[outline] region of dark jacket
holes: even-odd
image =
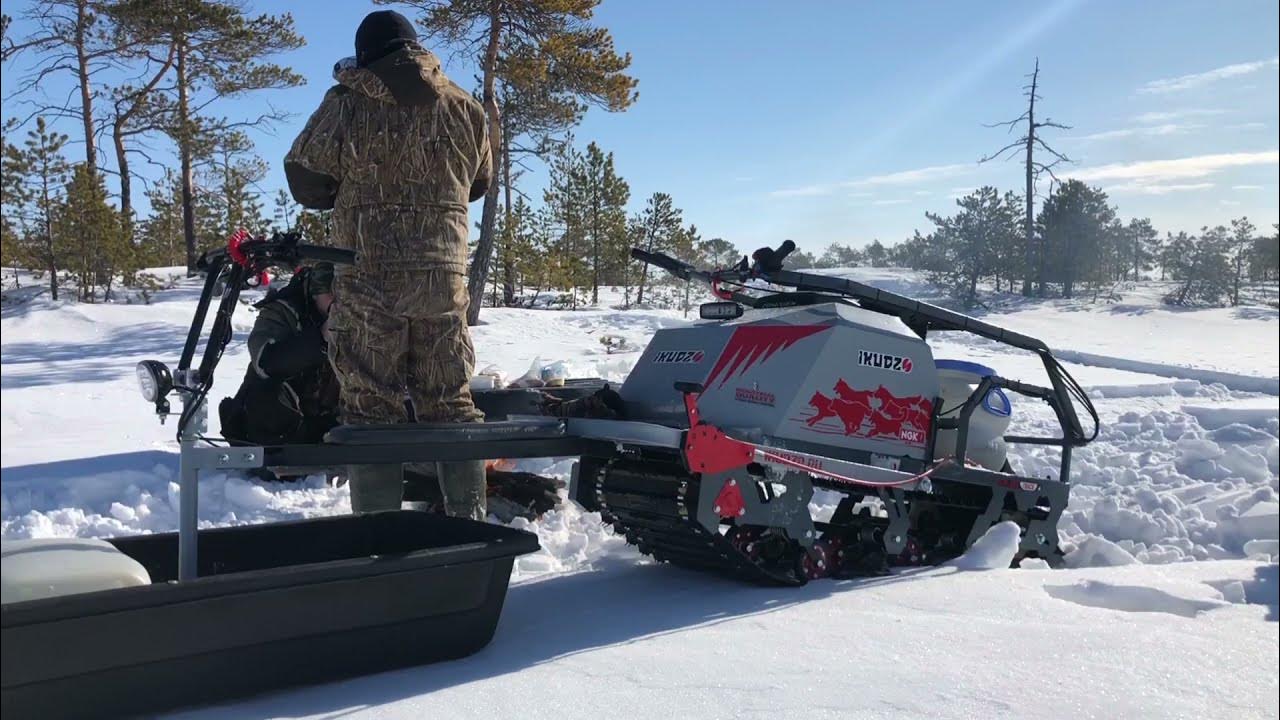
[[[223,401],[219,407],[223,436],[232,441],[256,444],[318,443],[337,422],[338,384],[327,356],[321,329],[325,320],[306,291],[308,270],[296,274],[287,286],[271,292],[255,305],[260,311],[249,337],[250,365],[236,395]]]

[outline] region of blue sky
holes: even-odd
[[[1013,138],[984,124],[1016,117],[1024,108],[1020,89],[1037,56],[1042,66],[1042,112],[1074,129],[1047,132],[1047,140],[1077,162],[1060,170],[1108,190],[1122,217],[1149,216],[1160,230],[1192,230],[1245,214],[1265,228],[1278,216],[1278,6],[1274,0],[1126,2],[902,2],[605,0],[597,19],[612,30],[619,50],[631,52],[641,97],[625,114],[592,111],[575,135],[615,153],[618,169],[631,184],[634,209],[655,191],[667,191],[706,236],[722,236],[745,248],[790,237],[811,251],[833,242],[893,241],[929,227],[925,211],[949,212],[957,195],[986,183],[1021,192],[1021,169],[1017,162],[975,163]],[[261,11],[293,13],[308,46],[283,58],[309,79],[305,87],[220,102],[217,113],[248,116],[265,100],[298,113],[272,135],[256,134],[259,151],[273,163],[266,189],[284,185],[279,162],[294,135],[329,85],[332,62],[350,53],[354,29],[371,6],[355,1],[250,0]],[[465,88],[475,85],[470,62],[441,53],[451,76]],[[537,198],[544,173],[535,170],[523,184]],[[22,3],[6,3],[6,13],[20,13]]]

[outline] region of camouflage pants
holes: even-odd
[[[405,400],[410,400],[418,422],[472,422],[484,417],[475,409],[468,386],[474,367],[474,352],[465,319],[468,300],[464,275],[446,267],[406,267],[382,264],[338,270],[335,286],[336,303],[331,315],[330,357],[340,384],[340,416],[348,424],[394,423],[408,421]]]

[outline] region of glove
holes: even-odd
[[[357,62],[355,56],[347,56],[336,62],[333,68],[333,79],[338,80],[340,73],[346,70],[351,70],[357,68]]]
[[[326,359],[326,346],[319,327],[307,329],[287,341],[271,343],[262,350],[258,359],[258,367],[269,377],[275,379],[286,379],[315,368]]]

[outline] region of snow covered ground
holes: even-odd
[[[1100,439],[1075,454],[1073,497],[1061,530],[1072,570],[968,570],[940,568],[866,581],[818,582],[796,591],[750,588],[651,564],[571,503],[530,526],[544,550],[521,559],[495,643],[472,659],[257,699],[243,705],[194,711],[191,717],[475,717],[517,713],[523,717],[780,716],[1276,717],[1277,711],[1277,554],[1280,327],[1275,309],[1177,310],[1159,306],[1156,286],[1137,283],[1112,302],[1061,301],[1000,303],[983,318],[1046,339],[1094,398],[1103,420]],[[177,501],[174,425],[159,426],[137,392],[132,365],[144,358],[176,359],[199,289],[186,281],[145,305],[53,303],[42,297],[4,305],[0,329],[0,517],[4,537],[103,536],[174,529]],[[535,361],[566,361],[573,375],[623,379],[654,330],[686,322],[677,310],[613,310],[610,296],[600,307],[577,311],[491,309],[474,333],[479,369],[492,364],[517,377]],[[341,513],[350,510],[346,488],[328,488],[318,478],[288,487],[231,476],[208,477],[201,488],[201,523],[219,525]],[[1038,359],[981,340],[944,335],[932,339],[936,356],[977,360],[1017,379],[1041,380]],[[232,393],[247,363],[242,342],[253,315],[241,312],[213,395]],[[933,299],[937,291],[907,271],[861,269],[843,274],[897,291]],[[1056,452],[1014,447],[1014,467],[1034,475],[1057,474]],[[1049,409],[1025,401],[1015,406],[1015,432],[1050,429]],[[566,474],[569,460],[528,461],[530,470]],[[621,336],[631,351],[609,353],[599,339]]]

